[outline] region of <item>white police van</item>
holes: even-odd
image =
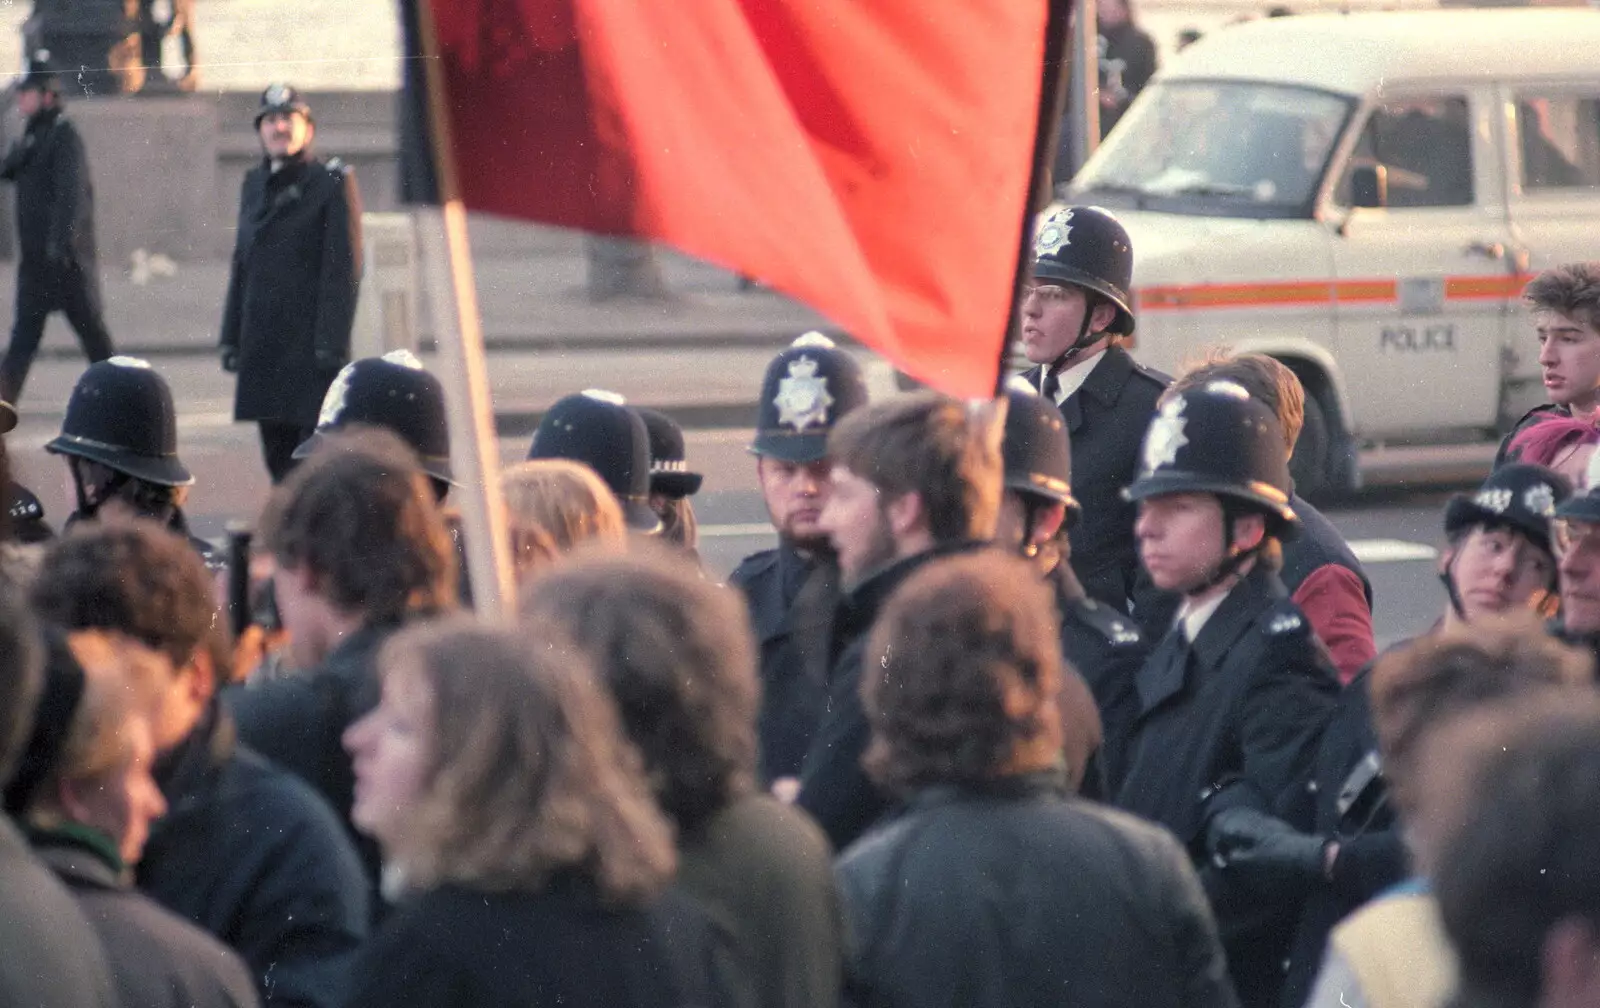
[[[1293,367],[1308,391],[1307,424],[1294,467],[1302,489],[1359,486],[1362,465],[1404,456],[1407,445],[1483,445],[1542,396],[1536,345],[1518,295],[1531,275],[1552,264],[1600,256],[1600,11],[1522,8],[1298,16],[1257,21],[1213,32],[1175,58],[1142,94],[1067,190],[1068,201],[1108,206],[1129,229],[1135,247],[1136,357],[1170,372],[1211,344],[1269,353]]]

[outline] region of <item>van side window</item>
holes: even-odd
[[[1530,191],[1600,185],[1600,98],[1562,93],[1518,95],[1516,114],[1520,148],[1522,189]]]
[[[1388,205],[1394,208],[1468,205],[1474,201],[1472,151],[1467,99],[1463,96],[1428,96],[1391,99],[1375,108],[1358,139],[1349,166],[1383,164],[1388,170]],[[1338,188],[1337,197],[1342,204],[1350,205],[1348,172]]]

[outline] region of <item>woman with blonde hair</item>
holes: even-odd
[[[557,557],[588,543],[619,552],[625,547],[628,529],[614,494],[593,470],[581,463],[565,459],[548,458],[525,461],[502,472],[501,485],[507,511],[514,568],[519,581]]]
[[[383,848],[385,889],[400,905],[353,965],[351,1006],[629,1006],[693,1004],[698,979],[679,964],[708,961],[705,928],[677,901],[662,898],[676,868],[671,828],[653,802],[636,754],[623,738],[616,712],[588,669],[554,640],[540,645],[458,619],[402,631],[380,655],[381,702],[344,735],[357,776],[352,821]]]

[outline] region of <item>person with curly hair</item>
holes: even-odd
[[[625,731],[642,752],[657,800],[677,828],[680,888],[728,926],[737,974],[762,1008],[837,1005],[840,963],[836,893],[826,838],[807,817],[756,789],[756,716],[758,697],[755,649],[741,597],[735,590],[707,582],[687,560],[665,556],[595,557],[554,569],[533,582],[524,596],[522,618],[531,625],[564,631],[593,665],[619,706]]]
[[[987,552],[933,561],[914,574],[889,601],[870,635],[863,659],[862,693],[873,736],[864,761],[872,779],[908,802],[907,813],[869,833],[844,852],[836,868],[846,912],[846,993],[851,1003],[878,1008],[945,1006],[1022,1008],[1066,1004],[1186,1008],[1236,1005],[1216,927],[1188,857],[1168,833],[1125,814],[1069,796],[1062,750],[1063,722],[1095,717],[1086,692],[1067,710],[1053,599],[1022,560]]]
[[[385,645],[378,662],[382,700],[344,734],[356,773],[354,819],[384,850],[384,891],[397,901],[396,909],[353,964],[350,1008],[555,1006],[620,1008],[698,1004],[685,963],[706,960],[709,929],[680,929],[665,894],[676,867],[670,824],[652,801],[645,775],[593,673],[551,637],[537,643],[460,619],[405,629]]]

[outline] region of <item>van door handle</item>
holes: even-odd
[[[1493,260],[1505,259],[1506,249],[1504,244],[1499,242],[1473,241],[1465,246],[1462,251],[1465,256],[1480,257]]]

